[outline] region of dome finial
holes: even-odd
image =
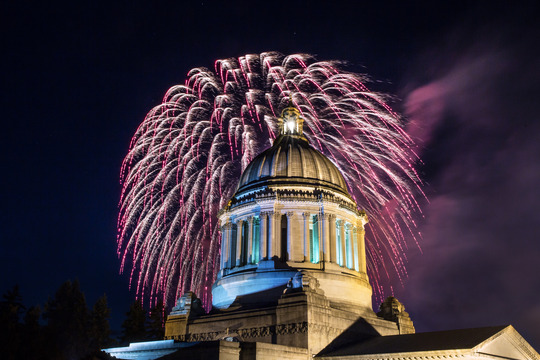
[[[280,124],[281,135],[292,135],[303,136],[303,124],[304,120],[300,116],[300,111],[295,107],[293,102],[292,93],[289,96],[289,103],[287,107],[282,111],[281,116],[278,120]]]

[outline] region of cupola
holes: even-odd
[[[253,159],[243,172],[240,179],[237,191],[233,198],[237,198],[248,192],[268,188],[268,186],[276,186],[294,188],[306,187],[334,191],[347,198],[351,199],[344,179],[337,166],[321,153],[312,147],[307,139],[303,134],[303,124],[305,120],[301,118],[299,110],[290,105],[282,111],[281,116],[278,120],[280,127],[280,133],[271,147]]]

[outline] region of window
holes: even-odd
[[[345,227],[345,239],[346,263],[346,267],[350,269],[352,269],[353,265],[352,251],[351,234],[350,226],[347,224]]]
[[[228,267],[232,268],[236,266],[236,262],[237,234],[237,224],[233,224],[232,227],[231,233],[230,250],[230,266]]]
[[[281,217],[281,243],[280,241],[281,249],[281,260],[286,261],[288,260],[288,253],[287,244],[288,227],[287,216],[288,215],[284,214]]]
[[[358,271],[360,271],[359,263],[358,250],[359,252],[358,245],[358,237],[356,228],[354,228],[353,231],[353,246],[355,270]]]
[[[320,259],[319,258],[320,253],[319,244],[319,236],[318,215],[312,215],[310,219],[309,231],[310,247],[310,261],[313,263],[318,263]]]
[[[343,258],[341,240],[342,242],[341,235],[341,220],[336,220],[336,249],[337,259],[338,265],[343,266]]]
[[[252,254],[251,263],[256,265],[259,261],[260,257],[260,218],[258,217],[254,217],[253,220],[253,225],[252,232],[253,236],[252,241]]]
[[[246,265],[248,261],[247,256],[248,256],[248,252],[249,230],[249,222],[247,221],[243,221],[242,228],[242,233],[241,254],[241,264],[239,265]]]

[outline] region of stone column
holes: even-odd
[[[230,268],[231,266],[231,262],[230,255],[231,253],[230,248],[231,244],[232,228],[233,224],[229,221],[223,226],[224,230],[224,248],[223,246],[224,252],[222,253],[223,263],[223,268]]]
[[[303,235],[304,261],[306,262],[310,262],[310,245],[309,231],[310,213],[306,212],[305,212],[301,214],[303,215],[303,220],[304,228]]]
[[[362,223],[360,226],[357,226],[359,254],[358,256],[359,258],[359,265],[360,272],[368,273],[367,272],[367,262],[366,258],[365,241],[365,231]]]
[[[287,219],[287,247],[286,252],[287,256],[284,260],[286,261],[295,259],[294,258],[294,250],[292,242],[293,236],[293,225],[294,221],[293,220],[294,213],[292,212],[288,212],[286,213]]]
[[[225,237],[224,226],[220,226],[219,229],[219,230],[221,234],[220,254],[220,270],[224,268],[224,253],[225,241]]]
[[[300,214],[295,212],[291,218],[290,245],[290,255],[291,253],[290,260],[297,262],[301,262],[304,260],[303,247],[304,247],[303,240],[303,218]]]
[[[268,221],[267,228],[268,226],[267,239],[267,259],[271,259],[274,255],[273,250],[275,246],[274,241],[275,243],[275,224],[274,211],[268,211],[267,213],[268,217]]]
[[[342,259],[341,257],[343,267],[346,267],[346,248],[345,229],[345,221],[343,220],[341,220],[340,229],[341,247],[341,251]]]
[[[274,229],[273,234],[272,245],[273,243],[271,258],[275,257],[280,258],[281,256],[281,218],[282,214],[278,211],[274,211],[273,218]]]
[[[248,223],[248,232],[247,247],[246,252],[247,250],[246,259],[246,264],[251,264],[253,261],[252,257],[253,241],[253,216],[249,216],[247,219]]]
[[[242,244],[243,238],[242,240],[243,224],[244,220],[237,220],[237,233],[236,254],[236,259],[235,263],[237,267],[243,265],[241,264],[242,254]]]
[[[336,264],[339,264],[341,261],[341,254],[342,250],[341,246],[341,231],[342,221],[336,218],[335,224],[336,228]]]
[[[345,246],[344,221],[340,219],[336,219],[336,228],[338,233],[339,231],[339,237],[340,243],[336,245],[339,247],[339,251],[337,264],[341,263],[341,266],[345,266]]]
[[[336,234],[336,215],[334,214],[329,214],[328,216],[329,234],[329,244],[330,242],[329,248],[330,262],[337,264],[338,263],[337,256]]]
[[[353,253],[353,260],[355,265],[354,268],[356,271],[360,271],[360,256],[359,252],[358,235],[358,227],[354,226],[352,230]]]
[[[325,213],[319,215],[319,217],[321,225],[321,237],[320,235],[322,242],[322,252],[321,261],[328,262],[330,261],[330,240],[329,235],[330,237],[329,228],[329,214],[323,214]]]
[[[260,260],[264,260],[268,259],[268,241],[267,237],[268,233],[268,223],[267,212],[261,212],[260,215],[260,249]]]

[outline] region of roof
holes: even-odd
[[[497,326],[477,328],[442,331],[386,336],[378,336],[359,343],[344,346],[339,349],[325,353],[324,356],[370,355],[375,354],[381,354],[402,353],[426,351],[471,349],[509,326]]]
[[[312,147],[304,137],[286,134],[277,138],[272,147],[257,156],[246,168],[242,174],[239,183],[237,193],[267,185],[287,185],[298,186],[307,185],[330,189],[341,192],[349,197],[346,182],[335,164],[330,161],[327,157]]]

